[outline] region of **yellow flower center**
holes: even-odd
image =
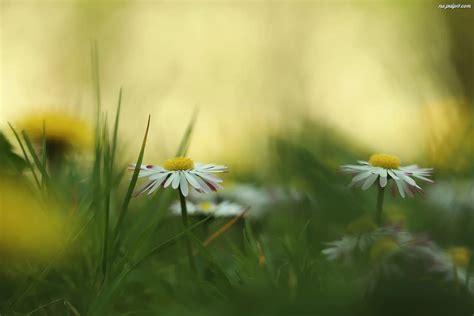
[[[206,201],[207,202],[203,202],[198,205],[200,209],[204,212],[210,212],[212,210],[213,206],[214,205],[210,202]]]
[[[381,167],[387,169],[396,169],[400,167],[400,163],[401,163],[400,159],[396,156],[387,154],[373,154],[368,161],[370,165],[377,167]]]
[[[386,256],[398,251],[400,248],[399,244],[394,240],[390,238],[387,237],[377,241],[371,248],[370,253],[370,258],[373,260],[377,260],[381,259]]]
[[[377,229],[377,225],[369,218],[368,217],[364,217],[351,222],[347,227],[347,232],[351,234],[358,235],[369,233]]]
[[[404,226],[406,222],[406,217],[405,213],[399,210],[391,210],[386,213],[386,218],[387,218],[386,222],[393,225],[397,225]]]
[[[449,249],[448,248],[448,253],[452,260],[454,264],[455,265],[461,267],[467,267],[469,263],[470,259],[470,252],[467,248],[463,247],[453,247]]]
[[[170,159],[166,160],[164,164],[164,168],[171,171],[188,170],[193,168],[194,167],[194,163],[192,159],[185,157],[177,157]]]

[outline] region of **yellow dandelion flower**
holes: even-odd
[[[28,116],[19,121],[18,126],[21,130],[25,130],[33,141],[37,143],[41,143],[43,136],[43,124],[45,127],[44,131],[45,133],[47,151],[59,151],[63,152],[68,149],[86,149],[91,147],[93,143],[93,128],[84,121],[66,114],[57,112],[45,112]]]
[[[67,226],[64,218],[58,211],[58,207],[52,203],[44,207],[40,201],[34,198],[34,194],[18,183],[0,178],[0,257],[10,259],[26,258],[31,259],[47,259],[52,255],[56,255],[61,247],[66,235],[65,227]]]

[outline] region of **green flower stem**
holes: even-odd
[[[455,283],[455,287],[458,288],[460,287],[460,281],[458,275],[458,270],[456,264],[453,264],[453,272]]]
[[[197,273],[197,268],[194,259],[192,248],[188,219],[186,200],[184,196],[178,188],[178,190],[180,198],[181,210],[183,225],[185,232],[185,239],[188,257],[190,267],[192,271]]]
[[[381,187],[380,185],[377,185],[378,189],[377,203],[376,210],[376,221],[377,225],[381,226],[382,220],[383,205],[384,197],[385,187]]]
[[[466,273],[465,286],[468,287],[469,285],[470,277],[472,266],[471,262],[470,261],[466,269]]]

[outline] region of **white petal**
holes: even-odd
[[[368,166],[350,165],[342,165],[341,168],[342,171],[347,172],[352,172],[367,171],[372,169],[374,167]]]
[[[151,188],[155,182],[156,181],[149,181],[138,190],[137,191],[135,194],[135,196],[137,196],[145,192]]]
[[[208,193],[212,192],[212,191],[204,181],[200,177],[196,176],[195,177],[199,184],[200,189],[198,191],[206,193]]]
[[[387,178],[386,176],[382,176],[381,174],[379,181],[381,187],[384,188],[387,184]]]
[[[397,179],[399,180],[395,180],[397,187],[399,192],[403,199],[405,196],[405,194],[403,184],[403,180]]]
[[[182,172],[185,174],[186,178],[188,181],[194,188],[199,190],[200,188],[199,182],[197,181],[196,176],[191,173],[192,172],[184,171],[186,172]]]
[[[154,182],[153,186],[150,187],[147,194],[150,195],[158,189],[160,185],[159,185],[157,181],[154,181]]]
[[[176,172],[171,172],[171,173],[168,177],[164,184],[164,188],[167,188],[172,182],[176,174]]]
[[[371,172],[369,171],[364,171],[366,172],[362,172],[355,176],[352,180],[352,182],[357,182],[366,178],[371,175]]]
[[[403,180],[407,183],[414,186],[417,186],[416,182],[410,177],[405,174],[404,172],[400,171],[399,170],[396,174]]]
[[[223,188],[220,184],[216,182],[208,181],[206,179],[206,183],[210,184],[211,185],[215,188],[216,192],[218,190],[222,190]]]
[[[143,165],[143,163],[140,167],[139,176],[140,178],[152,175],[158,173],[163,170],[162,168],[158,166],[148,165]],[[128,166],[128,170],[130,171],[134,171],[135,169],[136,164],[131,164]]]
[[[219,189],[223,189],[222,188],[218,183],[211,181],[208,180],[203,178],[199,175],[198,178],[199,179],[204,183],[202,185],[200,181],[201,186],[202,186],[206,187],[209,191],[207,192],[215,192]]]
[[[165,173],[167,174],[161,174],[161,176],[153,181],[155,181],[155,183],[151,189],[150,187],[150,192],[147,194],[151,194],[152,193],[162,185],[162,183],[166,180],[169,173]]]
[[[418,175],[414,174],[413,176],[421,180],[425,181],[429,183],[434,183],[434,181],[430,179],[423,176]]]
[[[220,165],[208,164],[204,164],[196,163],[194,168],[196,171],[207,172],[226,172],[228,168],[226,166]]]
[[[397,180],[400,178],[394,173],[395,172],[391,169],[387,169],[388,174],[390,175],[392,179]]]
[[[189,192],[188,183],[186,179],[185,172],[181,172],[180,175],[180,182],[179,184],[181,192],[185,197],[187,196]]]
[[[159,179],[164,176],[165,177],[169,174],[171,173],[169,172],[158,172],[154,174],[149,177],[150,180],[154,180]]]
[[[402,170],[413,170],[420,169],[417,167],[419,166],[415,164],[413,165],[403,166],[398,169]]]
[[[172,183],[172,187],[173,189],[177,189],[179,187],[180,181],[180,172],[176,172],[173,179]]]
[[[378,176],[379,175],[373,174],[371,176],[367,178],[362,187],[363,190],[367,190],[376,180]]]
[[[192,173],[201,177],[202,178],[207,180],[208,181],[216,182],[218,183],[223,182],[223,180],[219,178],[205,172],[201,172],[193,171],[190,173]]]

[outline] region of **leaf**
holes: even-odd
[[[141,148],[136,164],[133,175],[131,180],[125,197],[122,206],[117,223],[114,230],[113,236],[114,236],[113,240],[115,247],[115,251],[118,246],[118,240],[120,232],[122,228],[123,222],[126,216],[131,198],[132,198],[135,187],[137,182],[140,169],[143,159],[147,138],[149,130],[151,115],[149,115],[145,133],[142,144]]]

